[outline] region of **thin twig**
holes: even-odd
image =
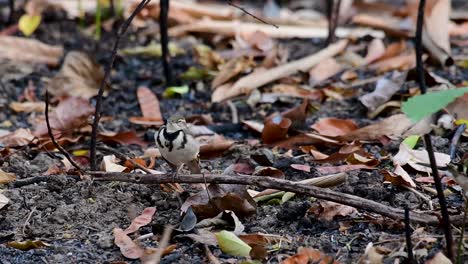
[[[25,231],[25,229],[29,222],[33,214],[36,210],[36,207],[33,207],[31,211],[28,215],[26,220],[25,221],[25,222],[22,227],[22,232],[23,236],[26,236]]]
[[[404,220],[404,210],[385,205],[377,202],[356,196],[314,186],[306,185],[302,183],[279,179],[265,176],[204,174],[204,178],[202,174],[191,174],[187,175],[178,175],[176,182],[181,183],[203,183],[203,182],[219,184],[232,184],[251,185],[263,188],[280,190],[297,193],[346,205],[371,212],[377,213],[390,218],[400,220]],[[171,173],[161,174],[121,173],[92,172],[87,173],[94,175],[94,181],[112,181],[129,182],[139,184],[151,184],[170,183],[174,181]],[[416,212],[410,212],[411,222],[432,225],[438,225],[439,221],[438,217],[432,214],[428,214]]]
[[[441,226],[443,226],[446,240],[447,252],[447,256],[450,260],[454,261],[453,248],[453,239],[451,231],[451,226],[445,198],[436,162],[430,134],[425,134],[424,139],[429,158],[438,198],[442,217],[442,221]],[[423,54],[423,47],[422,42],[423,28],[424,16],[425,0],[420,0],[418,10],[417,24],[415,40],[416,56],[416,67],[420,89],[422,94],[426,94],[427,90],[425,80],[423,60],[422,56]]]
[[[173,226],[169,225],[167,225],[164,230],[157,250],[153,255],[148,256],[148,260],[142,262],[145,264],[158,264],[160,261],[163,253],[169,242],[173,228]]]
[[[65,157],[77,170],[82,172],[83,170],[71,157],[69,153],[61,146],[59,145],[57,141],[56,141],[51,128],[49,118],[49,93],[47,89],[46,88],[45,95],[45,116],[48,133],[49,136],[53,144]]]
[[[460,138],[466,128],[466,124],[464,123],[459,126],[458,127],[455,132],[451,141],[449,152],[450,154],[450,159],[453,161],[456,157],[456,148]]]
[[[328,36],[326,42],[326,46],[330,45],[331,43],[335,42],[336,38],[335,32],[338,25],[339,18],[339,14],[341,2],[341,0],[328,0],[327,3],[328,28]]]
[[[228,0],[228,4],[236,8],[237,8],[246,14],[263,23],[266,24],[270,25],[276,28],[280,28],[277,25],[270,23],[260,18],[249,12],[245,9],[242,7],[235,4],[230,0]]]
[[[166,80],[166,86],[171,86],[173,83],[171,62],[170,54],[168,46],[169,41],[168,30],[168,17],[170,5],[169,4],[169,0],[160,0],[160,13],[159,20],[161,39],[162,56],[163,66],[164,75]]]
[[[407,255],[407,263],[413,264],[414,263],[413,250],[411,238],[412,231],[411,230],[410,221],[409,210],[408,206],[405,206],[405,222],[404,220],[405,226],[405,235],[406,239]]]
[[[109,77],[112,68],[116,57],[117,51],[121,36],[125,33],[134,17],[152,0],[142,0],[135,10],[134,10],[130,16],[119,28],[116,33],[116,39],[113,47],[109,64],[105,71],[104,77],[101,81],[96,101],[96,105],[93,124],[92,127],[92,132],[90,146],[90,156],[91,170],[97,170],[96,152],[97,132],[99,122],[101,115],[102,98],[106,81]]]
[[[7,24],[11,24],[13,23],[15,8],[14,0],[9,0],[9,13],[8,17]]]

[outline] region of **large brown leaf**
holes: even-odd
[[[6,36],[0,36],[0,58],[4,58],[9,59],[14,61],[18,61],[34,63],[44,63],[53,66],[57,66],[63,54],[63,46],[54,46],[43,43],[37,40],[29,39],[20,37]]]
[[[94,111],[94,107],[85,99],[77,97],[69,97],[59,103],[59,104],[49,115],[49,119],[51,128],[53,133],[61,136],[66,134],[70,134],[76,130],[86,125],[89,117]],[[35,129],[34,134],[39,137],[43,136],[47,134],[47,127],[45,119],[37,124]]]
[[[63,64],[58,74],[48,81],[48,89],[51,94],[58,96],[62,95],[82,97],[88,99],[96,95],[97,95],[100,84],[104,77],[104,71],[101,65],[96,62],[95,59],[86,53],[77,51],[69,51],[66,56]]]
[[[143,117],[129,117],[129,121],[136,124],[145,125],[152,125],[159,126],[164,124],[163,118],[161,112],[159,101],[155,94],[147,87],[142,86],[137,89],[137,96],[140,107]]]

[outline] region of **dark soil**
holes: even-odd
[[[180,208],[177,199],[173,194],[162,192],[159,187],[124,183],[101,183],[64,175],[57,175],[34,184],[19,186],[12,182],[3,192],[12,201],[0,211],[0,263],[137,263],[123,257],[113,240],[112,230],[116,227],[125,228],[144,208],[153,206],[157,208],[152,225],[140,229],[140,234],[150,233],[153,227],[170,224],[177,225],[180,221]],[[397,252],[404,244],[404,229],[401,222],[383,218],[379,215],[363,212],[357,217],[344,217],[331,221],[321,221],[307,211],[316,201],[310,197],[296,196],[291,200],[281,205],[260,203],[256,215],[241,220],[246,227],[245,233],[260,233],[281,235],[288,239],[278,250],[269,253],[267,263],[277,263],[287,255],[296,254],[298,247],[313,247],[335,256],[341,263],[356,263],[368,244],[385,240],[394,241],[384,245]],[[141,115],[136,95],[137,86],[148,86],[161,98],[165,87],[163,83],[162,66],[160,59],[138,57],[118,57],[110,81],[112,88],[103,105],[104,116],[112,116],[112,121],[103,123],[105,128],[114,131],[137,130],[142,137],[154,146],[153,137],[154,129],[145,130],[141,127],[128,122],[128,117]],[[200,90],[195,88],[197,83],[190,83],[191,92],[182,98],[161,100],[161,109],[166,118],[172,113],[177,112],[187,115],[210,113],[217,125],[212,128],[227,137],[236,140],[236,145],[221,157],[202,161],[203,169],[213,172],[220,172],[239,158],[244,157],[265,146],[246,147],[245,139],[260,137],[243,126],[233,126],[229,130],[219,128],[230,124],[231,115],[227,105],[210,104],[210,86]],[[428,210],[427,203],[411,192],[397,187],[383,184],[383,178],[377,170],[349,172],[349,182],[333,189],[400,208],[407,206],[414,210]],[[76,21],[52,20],[46,22],[34,33],[33,37],[50,44],[63,44],[66,50],[82,50],[94,55],[100,63],[106,65],[114,39],[110,33],[105,33],[100,43],[85,35],[78,29]],[[43,151],[26,148],[0,161],[2,170],[15,173],[19,180],[40,176],[52,166],[60,164],[59,159]],[[357,99],[362,89],[354,97],[338,101],[330,100],[321,105],[319,111],[308,117],[306,121],[307,126],[324,117],[351,118],[361,126],[371,123],[366,117],[366,110]],[[321,176],[313,167],[317,165],[308,157],[293,158],[283,155],[287,150],[279,150],[274,156],[273,166],[283,171],[287,179],[298,180]],[[52,77],[59,69],[42,66],[29,76],[3,84],[7,93],[0,97],[1,102],[17,101],[30,80],[37,86],[37,95],[43,100],[41,77]],[[206,263],[207,259],[201,245],[185,239],[177,239],[177,249],[162,259],[162,263]],[[27,115],[14,113],[6,106],[1,106],[0,123],[7,120],[12,122],[11,130],[23,127],[31,127]],[[323,42],[316,40],[284,43],[300,57],[322,47]],[[40,240],[49,244],[47,247],[24,251],[5,246],[7,241]],[[173,59],[174,74],[179,75],[195,63],[190,53]],[[428,247],[429,257],[443,247],[442,230],[427,226],[425,233],[440,240]],[[121,48],[147,44],[152,39],[140,37],[137,32],[131,32],[125,36]],[[463,199],[459,192],[453,191],[448,197],[449,209],[454,214],[461,214]],[[377,156],[384,151],[395,155],[399,145],[368,144],[366,149]],[[238,103],[240,119],[259,119],[258,109],[250,109],[246,104]],[[456,84],[467,79],[467,70],[458,69],[452,73],[440,71],[443,76]],[[451,134],[444,137],[433,136],[435,151],[447,153]],[[137,146],[109,145],[124,153],[140,156],[145,150]],[[268,112],[281,111],[298,105],[300,100],[272,105]],[[217,248],[211,247],[212,252],[224,263],[236,262],[231,256],[224,254]],[[312,165],[312,172],[308,173],[290,168],[293,163]],[[462,138],[457,154],[461,157],[468,149],[467,138]],[[378,168],[390,167],[390,161],[383,160]],[[340,232],[340,225],[350,224],[350,228]],[[431,202],[438,208],[437,200],[434,195]],[[146,245],[156,247],[155,243],[145,240]]]

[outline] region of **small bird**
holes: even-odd
[[[173,181],[185,163],[189,167],[190,171],[197,174],[201,173],[198,156],[200,148],[199,142],[189,133],[187,124],[185,119],[178,115],[173,115],[167,121],[166,125],[162,125],[155,136],[156,143],[162,156],[172,169]]]

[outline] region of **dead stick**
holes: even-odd
[[[106,81],[109,77],[112,68],[117,54],[117,51],[121,36],[125,33],[130,24],[133,19],[151,0],[142,0],[135,10],[134,10],[130,16],[119,28],[116,33],[116,39],[113,47],[109,64],[105,71],[104,77],[101,82],[100,85],[96,101],[96,105],[93,124],[92,129],[90,147],[90,156],[91,170],[96,170],[97,168],[96,154],[97,132],[99,122],[101,115],[101,108],[104,89]]]
[[[263,188],[275,189],[285,191],[297,193],[346,205],[372,212],[394,219],[399,220],[404,220],[404,210],[392,207],[370,200],[356,196],[313,186],[305,185],[301,183],[264,176],[246,176],[232,175],[204,174],[207,183],[224,184],[233,184],[252,185]],[[95,172],[88,172],[95,176],[93,181],[113,181],[128,182],[140,184],[150,184],[169,183],[173,182],[173,178],[171,174],[156,175],[132,173],[117,173]],[[436,216],[422,213],[412,212],[410,214],[412,222],[416,223],[432,225],[438,225],[439,221]],[[183,183],[201,183],[206,182],[201,174],[193,174],[191,175],[179,175],[176,182]]]
[[[424,134],[424,140],[429,157],[431,167],[440,207],[442,218],[441,226],[443,226],[446,240],[447,257],[451,260],[454,261],[453,244],[453,239],[451,231],[451,225],[446,202],[436,162],[430,134]],[[415,38],[416,60],[416,67],[419,85],[422,94],[426,93],[427,89],[425,81],[424,68],[422,54],[423,56],[423,46],[422,42],[423,36],[423,28],[424,16],[425,0],[420,0],[418,10],[417,25]]]
[[[70,155],[63,147],[59,145],[57,141],[56,141],[51,128],[49,118],[49,93],[47,89],[46,88],[45,95],[45,116],[48,133],[49,136],[53,144],[65,157],[78,171],[83,171],[79,165],[72,159]]]
[[[171,61],[170,54],[168,46],[169,41],[168,32],[168,17],[170,5],[169,4],[169,0],[160,0],[160,13],[159,20],[161,39],[162,56],[163,62],[163,69],[166,81],[166,86],[171,86],[173,83],[171,63],[169,62]]]

